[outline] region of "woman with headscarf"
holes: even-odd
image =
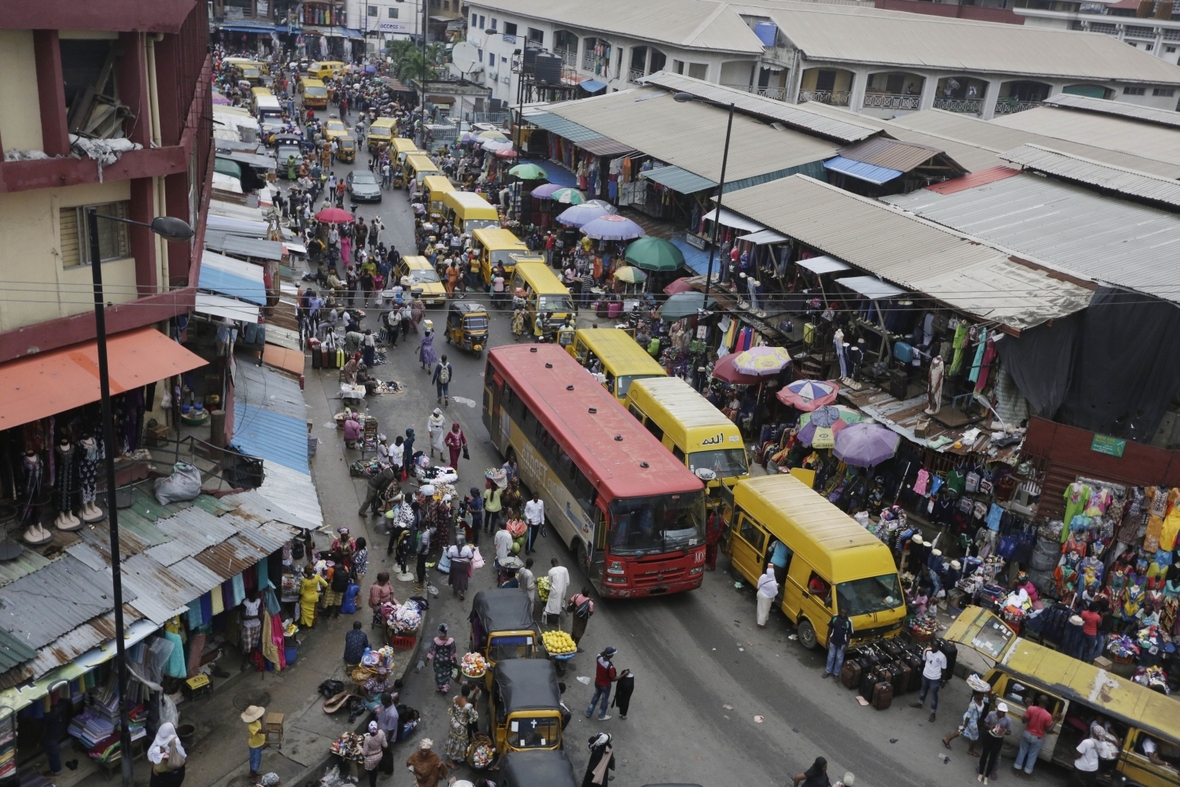
[[[403,443],[403,475],[408,477],[412,466],[415,440],[415,430],[412,428],[407,428],[405,434],[405,439]]]
[[[501,496],[501,504],[505,512],[506,519],[517,519],[521,518],[523,503],[523,496],[520,490],[519,478],[511,478],[508,482],[507,488],[503,492]]]
[[[823,757],[817,757],[810,768],[805,772],[794,777],[792,787],[829,787],[830,781],[827,775],[827,760]]]
[[[369,787],[376,787],[379,766],[382,760],[384,749],[389,745],[384,732],[380,730],[376,721],[369,721],[368,731],[363,740],[361,748],[364,769],[368,776]]]
[[[449,692],[449,684],[452,678],[452,672],[456,665],[456,642],[448,633],[448,627],[445,623],[439,625],[438,634],[433,640],[428,650],[427,659],[433,661],[433,666],[437,691],[444,693]]]
[[[478,723],[479,715],[475,706],[469,699],[472,687],[468,685],[462,685],[460,696],[456,696],[448,709],[449,733],[445,748],[445,752],[453,767],[457,767],[465,760],[467,751],[471,740],[471,727]]]
[[[417,294],[413,294],[410,306],[410,324],[416,333],[419,325],[425,317],[425,303]]]
[[[613,771],[615,767],[610,735],[606,733],[599,733],[589,739],[590,754],[585,775],[581,787],[605,787],[608,778],[607,771]]]
[[[453,595],[458,595],[461,601],[465,599],[465,593],[468,587],[474,551],[467,543],[464,535],[460,533],[456,535],[455,543],[447,548],[446,553],[450,560],[449,582],[453,591]]]
[[[759,579],[757,583],[756,600],[757,605],[756,616],[756,622],[759,627],[765,627],[767,623],[772,604],[779,591],[779,584],[774,571],[774,564],[768,563],[765,572]]]
[[[630,700],[634,690],[634,673],[629,669],[624,669],[619,678],[616,684],[615,696],[612,702],[612,706],[618,708],[621,719],[626,719],[629,709]]]
[[[467,440],[458,422],[453,422],[451,429],[444,437],[444,443],[448,450],[450,463],[451,468],[457,468],[461,452],[467,447]]]
[[[309,564],[304,566],[304,576],[301,581],[299,598],[300,608],[300,613],[299,625],[306,628],[314,626],[316,606],[319,599],[320,587],[327,588],[328,584],[324,578],[315,573],[313,566]]]
[[[161,724],[154,739],[147,752],[147,756],[152,765],[150,787],[180,787],[185,778],[185,761],[187,755],[177,735],[173,723],[166,722]]]
[[[418,750],[407,759],[406,763],[414,778],[416,787],[436,787],[449,771],[447,767],[432,749],[433,743],[431,739],[425,738],[420,741]]]
[[[428,420],[428,434],[430,442],[430,448],[429,455],[433,459],[436,450],[438,453],[438,459],[442,462],[444,454],[446,433],[445,422],[441,409],[435,408]]]
[[[434,335],[432,330],[427,329],[418,347],[418,359],[422,367],[423,371],[430,373],[437,362],[437,356],[433,344]]]

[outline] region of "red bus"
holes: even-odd
[[[625,410],[622,405],[558,344],[500,346],[488,352],[482,417],[495,445],[505,457],[517,460],[522,482],[544,500],[547,521],[574,553],[574,559],[602,596],[622,598],[687,591],[701,586],[704,564],[705,485]]]

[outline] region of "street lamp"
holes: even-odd
[[[186,222],[177,218],[164,216],[154,218],[150,224],[98,213],[96,207],[88,207],[87,214],[94,304],[102,422],[104,439],[106,446],[104,467],[106,476],[107,500],[113,593],[119,710],[120,718],[120,754],[124,787],[133,787],[132,745],[129,716],[126,701],[129,678],[125,656],[123,607],[114,454],[115,439],[112,413],[105,319],[103,286],[98,218],[147,228],[169,241],[182,242],[192,238],[195,230]]]

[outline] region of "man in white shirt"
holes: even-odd
[[[494,537],[493,541],[496,558],[496,567],[498,578],[497,584],[501,584],[505,578],[505,572],[503,565],[510,555],[513,542],[512,536],[507,530],[507,525],[506,521],[501,521]]]
[[[527,558],[523,567],[517,573],[519,587],[522,589],[528,598],[528,606],[530,619],[534,619],[536,592],[536,580],[532,568],[534,562],[532,558]]]
[[[558,564],[557,558],[552,558],[548,577],[550,584],[549,594],[545,609],[545,621],[547,625],[560,626],[560,616],[567,590],[570,582],[568,570]]]
[[[524,516],[528,529],[525,550],[526,554],[532,554],[535,550],[535,544],[537,536],[544,521],[544,503],[540,499],[538,493],[534,491],[531,499],[524,504]]]
[[[944,670],[947,666],[946,658],[942,651],[932,646],[928,646],[924,653],[924,664],[919,695],[919,701],[910,706],[914,708],[921,709],[928,693],[931,697],[931,713],[928,721],[935,722],[938,700],[938,694]]]

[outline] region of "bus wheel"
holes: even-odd
[[[818,645],[816,633],[813,626],[810,621],[805,618],[799,622],[797,629],[797,637],[801,645],[808,649],[815,649]]]
[[[575,539],[572,545],[573,563],[581,570],[584,575],[589,576],[589,571],[585,564],[584,554],[585,555],[583,546],[580,540]]]

